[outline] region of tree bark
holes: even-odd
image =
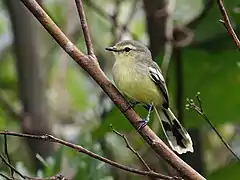
[[[43,53],[43,46],[41,46],[42,29],[34,18],[24,6],[20,1],[12,0],[6,0],[5,3],[8,9],[10,16],[12,24],[12,29],[14,36],[14,43],[16,59],[16,64],[17,74],[19,85],[19,96],[21,100],[23,107],[24,114],[26,114],[25,120],[21,124],[23,133],[35,134],[39,134],[38,135],[47,133],[52,134],[52,129],[46,96],[45,91],[46,79],[44,75],[47,74],[43,71],[46,69],[44,62],[41,60],[41,56]],[[44,158],[51,155],[53,152],[53,145],[42,141],[27,140],[28,145],[32,156],[35,160],[33,161],[37,168],[41,168],[42,164],[36,159],[36,154],[40,154]]]

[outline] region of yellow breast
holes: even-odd
[[[113,78],[116,85],[121,92],[126,95],[130,98],[136,101],[148,104],[152,104],[156,106],[161,105],[162,105],[163,101],[161,94],[158,88],[155,84],[151,79],[148,74],[144,72],[142,73],[136,70],[136,66],[129,61],[128,63],[124,63],[118,62],[115,63],[113,69]]]

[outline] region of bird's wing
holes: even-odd
[[[164,78],[158,65],[156,65],[158,64],[154,62],[148,67],[149,69],[150,76],[153,81],[159,88],[165,100],[164,105],[163,103],[163,107],[167,109],[169,106],[168,90],[167,89]]]

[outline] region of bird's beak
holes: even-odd
[[[108,51],[118,52],[118,48],[117,50],[116,46],[114,46],[110,47],[104,48]]]

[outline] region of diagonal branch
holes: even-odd
[[[8,150],[7,137],[7,135],[4,135],[4,150],[5,154],[7,157],[8,163],[11,164],[10,155],[9,157]],[[10,172],[12,178],[14,174],[14,172],[10,167]]]
[[[114,23],[111,15],[105,12],[102,8],[98,7],[95,3],[90,0],[85,2],[87,6],[90,6],[88,7],[92,8],[92,10],[104,19],[108,21],[110,20],[113,25]],[[124,30],[125,31],[127,31],[133,38],[134,39],[138,39],[138,35],[130,31],[130,29],[126,26],[125,25],[126,23],[122,25],[119,24],[119,27],[122,27],[122,30],[119,31],[123,31],[119,34],[122,34]],[[130,14],[134,15],[133,13]]]
[[[92,43],[88,27],[84,11],[83,10],[83,5],[82,0],[75,0],[75,1],[77,8],[80,19],[81,25],[83,32],[85,40],[86,45],[87,47],[88,55],[94,55],[94,52]]]
[[[5,142],[4,146],[5,154],[7,157],[7,159],[5,159],[3,155],[0,154],[0,158],[6,166],[10,168],[10,175],[11,175],[10,177],[2,173],[0,173],[0,177],[2,177],[8,180],[16,180],[16,178],[14,176],[14,172],[19,175],[22,179],[27,180],[67,180],[67,178],[66,178],[62,175],[56,175],[51,177],[45,178],[31,177],[23,175],[20,171],[19,171],[11,164],[10,159],[8,152],[7,145],[7,135],[8,134],[4,134],[4,144]],[[7,131],[5,132],[7,133]]]
[[[8,162],[7,161],[0,153],[0,158],[8,167],[22,178],[22,179],[27,180],[66,180],[68,179],[63,176],[61,175],[52,176],[54,177],[44,178],[30,177],[26,176],[21,173],[14,167]],[[1,176],[8,180],[16,180],[16,178],[12,177],[14,176],[10,177],[9,177],[1,173],[0,172],[0,176]]]
[[[228,32],[233,39],[235,44],[236,44],[239,50],[240,50],[240,41],[237,36],[232,26],[226,10],[225,8],[222,0],[217,0],[218,5],[223,19],[219,20],[225,27]]]
[[[129,106],[128,102],[124,98],[121,94],[106,76],[100,68],[95,56],[87,56],[82,53],[65,35],[38,4],[33,0],[21,0],[23,3],[32,13],[43,26],[61,47],[92,77],[117,106],[135,128],[138,129],[139,122],[141,119],[132,108],[128,108]],[[206,178],[204,178],[181,159],[172,151],[169,148],[147,125],[146,127],[140,130],[139,133],[155,152],[171,165],[175,169],[184,177],[188,179],[195,180],[202,180]]]
[[[1,173],[0,172],[0,177],[2,177],[6,179],[7,180],[16,180],[14,178],[6,176],[5,174]]]
[[[112,131],[119,136],[125,141],[126,145],[127,148],[130,149],[131,153],[132,151],[142,163],[144,166],[148,171],[152,171],[150,167],[148,165],[140,155],[130,144],[128,140],[124,134],[122,134],[113,128],[111,124]]]
[[[134,0],[132,4],[131,10],[125,23],[120,26],[120,31],[117,39],[119,40],[121,39],[123,34],[127,31],[129,31],[128,26],[131,22],[134,17],[134,16],[138,9],[138,5],[139,1],[138,0]],[[131,34],[133,38],[133,39],[137,39],[137,38],[136,34],[135,34],[131,32],[128,33]]]
[[[0,153],[0,158],[8,167],[22,178],[25,179],[25,176],[23,175],[19,172],[8,162],[7,161]]]

